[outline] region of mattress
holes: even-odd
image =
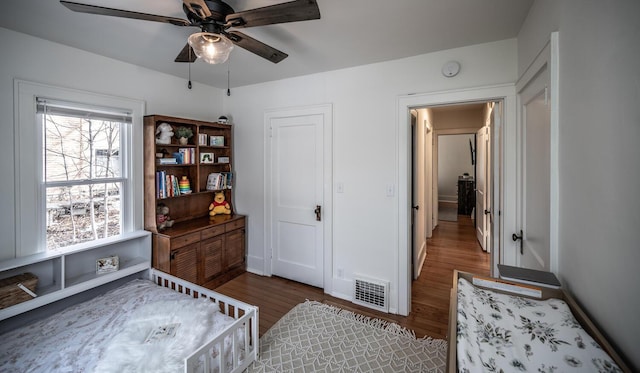
[[[149,280],[134,280],[102,295],[64,310],[49,317],[0,336],[0,371],[41,372],[47,371],[64,372],[119,372],[134,371],[139,372],[182,371],[184,358],[202,344],[233,323],[234,319],[219,312],[215,304],[203,299],[195,299],[166,288],[158,286]],[[176,325],[175,336],[149,342],[148,337],[154,330],[167,325]]]
[[[559,299],[538,300],[500,293],[476,287],[462,277],[458,279],[457,339],[457,354],[458,372],[473,372],[484,371],[488,372],[509,371],[552,372],[621,372],[620,368],[592,337],[585,331],[574,317],[566,303]]]

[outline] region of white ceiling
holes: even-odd
[[[516,37],[533,0],[317,0],[322,19],[242,29],[244,33],[289,54],[284,61],[274,64],[237,46],[232,52],[228,65],[209,65],[200,60],[191,65],[191,80],[221,88],[227,88],[227,66],[231,72],[231,87],[235,87],[349,67],[385,61],[448,49]],[[71,12],[56,0],[4,0],[0,20],[0,26],[10,29],[186,79],[188,75],[188,64],[174,62],[175,57],[184,46],[189,33],[198,32],[197,28],[173,26],[169,24]],[[181,0],[71,0],[82,3],[174,17],[184,18]],[[281,0],[227,0],[228,5],[239,11],[285,2]]]

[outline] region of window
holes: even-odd
[[[142,170],[142,116],[144,105],[142,101],[50,86],[18,80],[14,85],[16,100],[16,152],[15,156],[16,182],[16,257],[52,250],[75,249],[105,244],[111,237],[124,235],[143,228]]]
[[[122,201],[120,194],[127,177],[121,173],[120,156],[122,127],[131,122],[130,112],[110,112],[102,108],[84,108],[69,102],[58,102],[37,98],[37,123],[42,126],[43,132],[42,151],[44,156],[43,163],[43,183],[46,207],[46,246],[48,250],[122,234]]]

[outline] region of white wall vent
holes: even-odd
[[[353,302],[354,303],[388,313],[389,307],[388,293],[389,293],[389,281],[375,280],[358,275],[354,275]]]

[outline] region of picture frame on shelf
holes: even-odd
[[[230,162],[230,158],[226,156],[219,156],[217,162],[220,163],[228,163]]]
[[[96,274],[102,274],[114,272],[119,270],[119,257],[115,255],[107,257],[101,258],[96,260]]]
[[[209,145],[212,146],[224,146],[224,140],[225,142],[224,136],[216,136],[212,135],[210,136],[209,137]]]
[[[204,153],[200,153],[200,163],[203,164],[213,164],[214,162],[214,153],[210,153],[206,152]]]

